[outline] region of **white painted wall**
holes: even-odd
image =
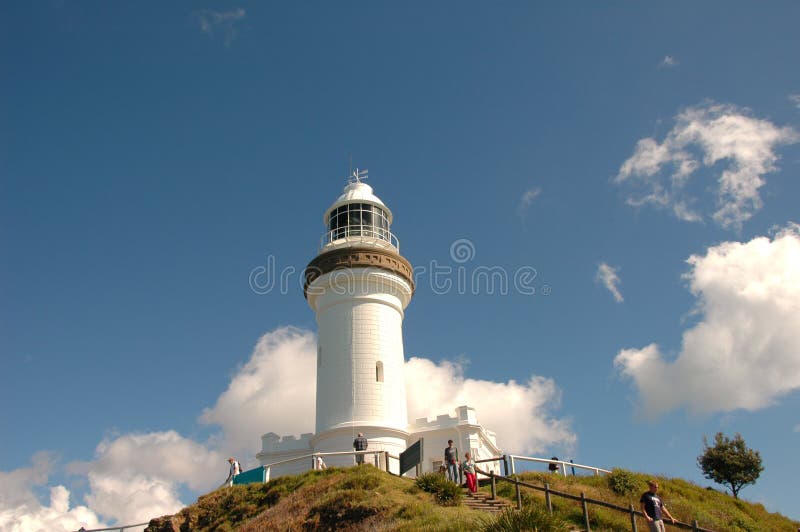
[[[308,288],[308,303],[316,311],[318,327],[318,348],[316,415],[316,434],[337,428],[370,425],[405,430],[408,424],[404,374],[404,358],[402,334],[403,311],[412,296],[411,286],[399,276],[386,271],[370,268],[354,268],[321,275]],[[378,382],[376,375],[377,362],[383,363],[383,382]]]

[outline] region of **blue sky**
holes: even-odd
[[[130,522],[187,502],[221,482],[230,452],[252,461],[262,432],[299,432],[313,416],[302,400],[293,402],[292,420],[281,416],[287,377],[307,383],[316,322],[301,293],[300,272],[317,251],[324,211],[342,191],[350,164],[370,170],[369,183],[392,210],[402,253],[422,272],[404,323],[406,357],[417,357],[410,374],[443,384],[441,393],[416,399],[434,415],[448,409],[447,396],[485,405],[467,391],[498,390],[498,398],[518,397],[520,412],[486,405],[477,416],[521,451],[686,478],[708,486],[695,465],[705,435],[740,433],[764,458],[765,472],[741,496],[798,519],[793,493],[800,433],[800,253],[800,211],[800,83],[797,3],[574,3],[567,6],[449,2],[428,3],[100,2],[4,2],[0,8],[0,313],[0,477],[4,485],[0,522],[11,526],[25,514],[47,524]],[[509,291],[434,289],[429,272],[436,265],[471,274],[479,267],[500,267],[513,281]],[[250,276],[269,263],[290,276],[287,290],[254,291]],[[135,491],[126,507],[109,495],[120,483]],[[524,293],[512,284],[519,269],[536,271]],[[526,435],[509,433],[509,419],[522,419]],[[245,392],[247,375],[264,377]],[[187,465],[177,455],[199,457]],[[453,255],[459,245],[469,260]]]

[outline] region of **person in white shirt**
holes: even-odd
[[[241,467],[238,461],[233,457],[229,457],[228,461],[230,465],[229,473],[228,477],[225,482],[228,486],[232,486],[234,477],[241,473]]]

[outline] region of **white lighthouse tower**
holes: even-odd
[[[469,450],[476,459],[496,457],[500,454],[494,434],[478,423],[474,408],[458,405],[452,417],[449,412],[434,419],[418,418],[409,424],[404,372],[403,317],[415,289],[411,264],[400,254],[399,240],[391,233],[392,213],[365,182],[366,171],[354,170],[341,196],[324,212],[323,221],[327,229],[321,240],[319,253],[308,265],[304,274],[304,294],[318,324],[315,433],[283,436],[270,432],[262,436],[262,450],[256,455],[263,466],[270,465],[272,477],[308,470],[310,453],[342,453],[324,456],[328,465],[350,466],[354,464],[353,441],[358,433],[364,433],[369,442],[368,451],[385,451],[396,458],[409,445],[424,437],[422,471],[436,470],[441,464],[441,453],[450,438],[463,452]],[[398,474],[398,460],[382,464],[374,463]]]
[[[367,173],[355,170],[341,196],[326,210],[323,219],[328,231],[323,235],[321,251],[306,267],[304,292],[308,303],[315,313],[318,326],[316,429],[313,446],[317,452],[333,452],[351,448],[354,437],[360,431],[368,435],[371,450],[385,450],[396,456],[406,448],[408,421],[405,389],[402,326],[404,312],[414,292],[412,266],[400,254],[398,241],[391,232],[392,213],[363,180]],[[352,463],[352,457],[344,457],[345,462]]]

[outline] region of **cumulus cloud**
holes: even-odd
[[[82,526],[86,528],[96,528],[105,526],[94,512],[85,506],[70,507],[70,493],[62,484],[50,487],[49,504],[41,504],[33,491],[36,487],[46,485],[56,465],[56,459],[51,453],[41,452],[33,455],[31,467],[25,467],[9,472],[0,472],[0,529],[9,531],[30,532],[48,532],[54,530],[76,530]]]
[[[798,142],[800,135],[790,127],[779,127],[768,121],[753,117],[747,109],[713,102],[684,110],[677,115],[675,125],[662,142],[649,137],[641,139],[637,142],[633,155],[622,164],[614,182],[631,190],[626,202],[634,206],[650,205],[670,210],[678,219],[697,223],[705,218],[698,207],[699,201],[687,186],[698,173],[717,178],[713,191],[716,209],[711,216],[723,228],[738,229],[763,206],[759,190],[766,182],[763,175],[776,171],[778,156],[775,151],[778,146]]]
[[[687,261],[691,268],[685,275],[692,293],[697,299],[697,311],[703,317],[696,325],[684,332],[681,351],[673,361],[666,359],[656,344],[621,350],[613,362],[622,375],[632,380],[639,394],[641,412],[651,419],[673,409],[684,408],[693,413],[702,414],[743,409],[753,411],[773,404],[782,396],[800,389],[800,358],[797,354],[800,338],[800,228],[793,224],[772,237],[758,237],[746,242],[724,242],[708,249],[705,255],[692,255]]]
[[[537,187],[528,189],[524,192],[520,199],[518,206],[518,215],[523,219],[528,209],[539,196],[541,193],[541,189]]]
[[[316,368],[316,337],[311,331],[290,327],[283,327],[264,335],[258,342],[250,358],[233,376],[227,389],[199,417],[199,423],[218,426],[221,430],[204,443],[185,437],[174,431],[124,434],[106,438],[98,444],[92,461],[70,463],[67,468],[68,473],[87,479],[89,490],[85,497],[86,506],[69,508],[67,488],[60,486],[52,488],[50,506],[40,504],[32,487],[46,485],[55,462],[50,454],[35,455],[33,467],[0,473],[0,528],[34,530],[97,528],[102,517],[121,525],[143,522],[158,516],[173,513],[185,505],[178,495],[184,487],[198,494],[218,487],[227,472],[226,457],[232,454],[252,464],[263,433],[296,434],[314,431]],[[557,419],[549,412],[559,404],[560,391],[552,380],[532,376],[526,383],[498,382],[465,378],[461,364],[413,358],[406,364],[411,419],[453,412],[461,404],[474,405],[482,422],[497,433],[499,443],[507,450],[528,453],[540,452],[554,445],[568,446],[576,442],[567,420]],[[36,518],[41,525],[25,527]]]
[[[598,267],[595,277],[595,282],[602,284],[613,296],[616,302],[620,303],[624,301],[623,297],[618,287],[621,281],[617,273],[617,269],[602,261],[598,266]]]
[[[679,65],[679,61],[674,57],[670,55],[666,55],[663,59],[660,64],[660,67],[665,68],[674,67]]]
[[[199,11],[195,13],[200,28],[202,32],[210,36],[221,35],[223,39],[225,46],[229,46],[238,33],[236,23],[243,19],[246,14],[245,10],[241,8],[237,8],[232,10],[223,12],[206,9]]]
[[[800,108],[800,94],[789,94],[788,98],[799,110]]]
[[[453,414],[458,406],[466,404],[475,408],[478,418],[482,425],[496,432],[498,443],[505,451],[527,454],[540,453],[554,446],[569,448],[577,441],[568,420],[554,418],[550,412],[560,404],[560,391],[553,380],[532,375],[526,383],[517,383],[514,379],[504,383],[463,377],[463,364],[447,361],[437,364],[428,359],[411,357],[405,367],[409,417],[412,421],[419,418],[427,418],[446,413]]]
[[[315,397],[316,383],[316,336],[311,331],[290,327],[283,327],[264,335],[257,344],[249,360],[232,379],[227,389],[217,400],[214,406],[205,410],[199,418],[202,423],[219,425],[223,431],[226,448],[243,455],[246,449],[252,451],[253,445],[258,443],[262,434],[269,432],[281,434],[298,434],[314,430]],[[265,425],[252,422],[260,419]]]

